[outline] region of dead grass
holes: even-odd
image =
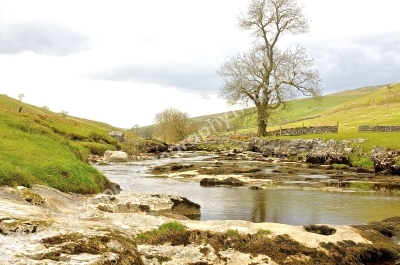
[[[324,235],[331,235],[335,234],[337,230],[334,228],[324,225],[318,225],[312,224],[310,225],[304,225],[303,228],[308,232]]]
[[[41,242],[50,251],[43,254],[43,259],[49,259],[55,261],[60,261],[62,254],[74,255],[78,255],[82,253],[87,253],[97,255],[101,255],[110,252],[116,253],[119,257],[118,264],[134,264],[141,265],[143,264],[138,253],[136,242],[132,240],[129,236],[123,234],[120,232],[111,230],[101,235],[85,235],[78,233],[65,234],[52,237],[43,238]],[[117,248],[112,246],[112,243],[122,247]]]

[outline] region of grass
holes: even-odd
[[[168,222],[163,224],[156,229],[151,230],[147,232],[142,233],[137,236],[138,241],[141,242],[153,242],[157,241],[161,238],[169,237],[174,234],[179,233],[186,231],[187,227],[178,222],[174,221],[171,222]]]
[[[114,128],[108,125],[101,124],[70,117],[63,117],[59,114],[53,113],[45,109],[25,104],[22,113],[17,112],[20,102],[0,94],[0,133],[2,137],[0,144],[0,185],[19,186],[30,187],[35,184],[46,185],[64,191],[86,194],[99,193],[110,186],[109,180],[94,168],[87,163],[87,155],[91,153],[100,154],[107,149],[115,150],[119,147],[117,141],[108,135],[108,132]]]

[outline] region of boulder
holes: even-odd
[[[156,153],[169,152],[169,145],[163,142],[155,140],[147,140],[139,143],[139,149],[142,151],[140,152],[149,153]]]
[[[112,137],[116,139],[121,142],[124,142],[124,132],[116,131],[112,131],[108,134]]]
[[[371,152],[371,158],[374,164],[374,169],[376,174],[387,175],[400,175],[400,166],[396,164],[400,159],[400,150],[391,150],[384,148],[375,147]]]
[[[114,151],[108,150],[106,151],[105,151],[103,159],[107,162],[127,162],[128,160],[128,154],[122,151]]]
[[[314,150],[307,155],[306,159],[306,163],[322,165],[342,164],[349,165],[350,165],[349,157],[347,154],[338,152],[333,152],[321,150]]]

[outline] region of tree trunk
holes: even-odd
[[[260,137],[265,137],[267,134],[266,127],[267,129],[267,118],[263,110],[258,109],[258,129],[257,136]]]

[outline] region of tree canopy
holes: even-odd
[[[155,133],[158,138],[164,141],[182,141],[185,137],[189,135],[190,131],[189,127],[190,125],[189,117],[188,113],[179,111],[179,110],[172,108],[168,108],[163,111],[156,114],[155,117],[156,128]]]

